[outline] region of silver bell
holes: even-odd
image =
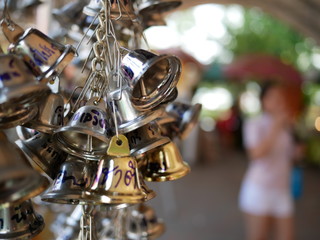
[[[162,134],[171,138],[177,136],[181,139],[185,139],[190,133],[198,121],[201,111],[202,105],[200,104],[191,105],[186,103],[176,102],[167,105],[166,110],[163,116],[157,121],[161,127]]]
[[[130,94],[128,88],[126,88],[121,90],[121,97],[117,100],[114,101],[115,105],[115,110],[119,131],[121,133],[127,133],[147,124],[152,121],[161,116],[164,110],[163,108],[154,109],[153,111],[140,111],[135,108],[132,104],[130,98]],[[111,103],[109,103],[111,109],[113,107]]]
[[[44,226],[44,222],[43,218],[39,214],[35,213],[30,199],[19,204],[11,204],[7,207],[0,210],[0,239],[15,239],[19,240],[30,239],[37,235],[43,230]]]
[[[95,103],[95,99],[91,99],[86,105],[78,109],[73,115],[68,124],[61,128],[60,128],[55,132],[54,137],[57,141],[56,142],[57,146],[68,153],[78,157],[94,160],[98,160],[105,153],[109,143],[109,138],[111,135],[111,131],[109,121],[110,120],[107,116],[105,103],[102,99],[99,103]]]
[[[171,93],[177,84],[181,73],[181,62],[177,57],[168,55],[158,55],[142,49],[136,49],[138,50],[131,51],[122,59],[121,68],[123,76],[125,77],[131,89],[131,101],[135,108],[142,111],[153,109],[163,102]]]
[[[127,139],[128,138],[130,146],[131,151],[131,155],[136,156],[138,157],[147,152],[153,149],[166,144],[170,142],[171,140],[167,137],[165,137],[161,136],[160,128],[159,127],[156,123],[157,122],[152,122],[139,128],[133,131],[126,134]]]
[[[47,134],[39,133],[38,134],[26,140],[18,140],[15,142],[29,159],[35,168],[40,168],[40,171],[46,173],[52,180],[57,176],[60,165],[66,160],[67,154],[61,150],[56,147],[53,142],[52,136]]]
[[[34,75],[40,79],[47,78],[51,76],[59,75],[63,70],[71,61],[75,54],[75,48],[70,45],[65,46],[55,41],[44,34],[40,31],[34,28],[30,28],[24,31],[22,28],[10,20],[10,21],[4,19],[1,23],[2,30],[5,36],[8,40],[11,43],[9,47],[9,51],[18,55],[22,56],[25,62],[29,67],[32,71]]]
[[[48,179],[32,169],[22,151],[14,144],[10,143],[6,137],[4,133],[0,132],[0,208],[6,206],[12,202],[21,202],[37,195],[38,195],[46,189],[49,184]]]
[[[11,128],[20,125],[27,123],[37,115],[38,110],[37,106],[33,105],[35,106],[22,107],[18,107],[15,109],[9,109],[5,112],[0,112],[0,128],[3,129]]]
[[[63,97],[59,94],[55,93],[52,93],[47,96],[39,106],[39,110],[37,115],[34,119],[30,121],[25,124],[26,127],[31,128],[43,133],[52,134],[54,130],[62,126],[63,126],[64,105],[64,101]]]

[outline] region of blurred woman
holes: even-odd
[[[241,186],[239,201],[240,207],[245,216],[247,240],[260,240],[269,239],[273,225],[275,228],[274,237],[278,240],[290,240],[294,239],[293,228],[293,201],[290,190],[291,159],[293,159],[294,147],[293,137],[291,133],[292,127],[292,116],[286,96],[286,88],[280,85],[270,83],[263,88],[261,94],[262,114],[246,122],[244,128],[244,144],[250,159],[250,163]]]

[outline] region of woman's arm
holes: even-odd
[[[266,136],[264,136],[264,139],[261,139],[258,144],[252,147],[248,147],[247,150],[249,156],[252,160],[264,157],[270,152],[273,146],[276,139],[278,138],[279,134],[284,127],[286,127],[287,119],[289,119],[285,116],[279,116],[274,120],[270,129]]]

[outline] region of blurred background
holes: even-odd
[[[180,180],[158,184],[147,184],[159,195],[148,203],[155,208],[157,214],[166,224],[166,231],[160,240],[192,240],[196,239],[209,240],[231,240],[244,239],[244,228],[242,216],[238,208],[238,193],[248,160],[242,144],[242,125],[246,118],[259,114],[261,110],[259,98],[262,82],[272,79],[297,84],[301,87],[294,96],[288,96],[292,101],[292,105],[299,113],[295,129],[305,145],[305,153],[302,161],[297,164],[302,171],[303,176],[299,190],[292,188],[295,199],[295,229],[298,240],[320,240],[320,73],[320,33],[317,21],[320,9],[320,3],[314,0],[302,1],[275,1],[259,2],[246,0],[228,1],[193,1],[185,0],[181,7],[165,16],[167,26],[150,27],[144,33],[151,48],[160,53],[165,52],[176,55],[182,60],[183,66],[182,76],[178,86],[180,100],[202,104],[202,111],[198,125],[184,142],[178,142],[184,159],[192,167],[192,172]],[[24,26],[35,26],[53,37],[60,28],[57,22],[50,14],[50,9],[62,7],[67,1],[52,1],[44,2],[36,8],[15,12],[15,17],[21,17],[18,23]],[[4,37],[0,36],[1,45],[5,45]],[[47,239],[43,233],[36,239]]]

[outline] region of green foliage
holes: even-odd
[[[231,23],[226,21],[226,25],[228,32],[232,37],[230,42],[225,46],[233,52],[234,56],[244,55],[250,53],[265,53],[274,55],[279,57],[283,60],[298,67],[300,69],[302,68],[299,63],[299,56],[303,55],[309,57],[312,52],[312,43],[310,40],[306,39],[300,34],[295,31],[288,26],[276,19],[264,13],[258,9],[244,9],[244,21],[242,27],[234,27]]]

